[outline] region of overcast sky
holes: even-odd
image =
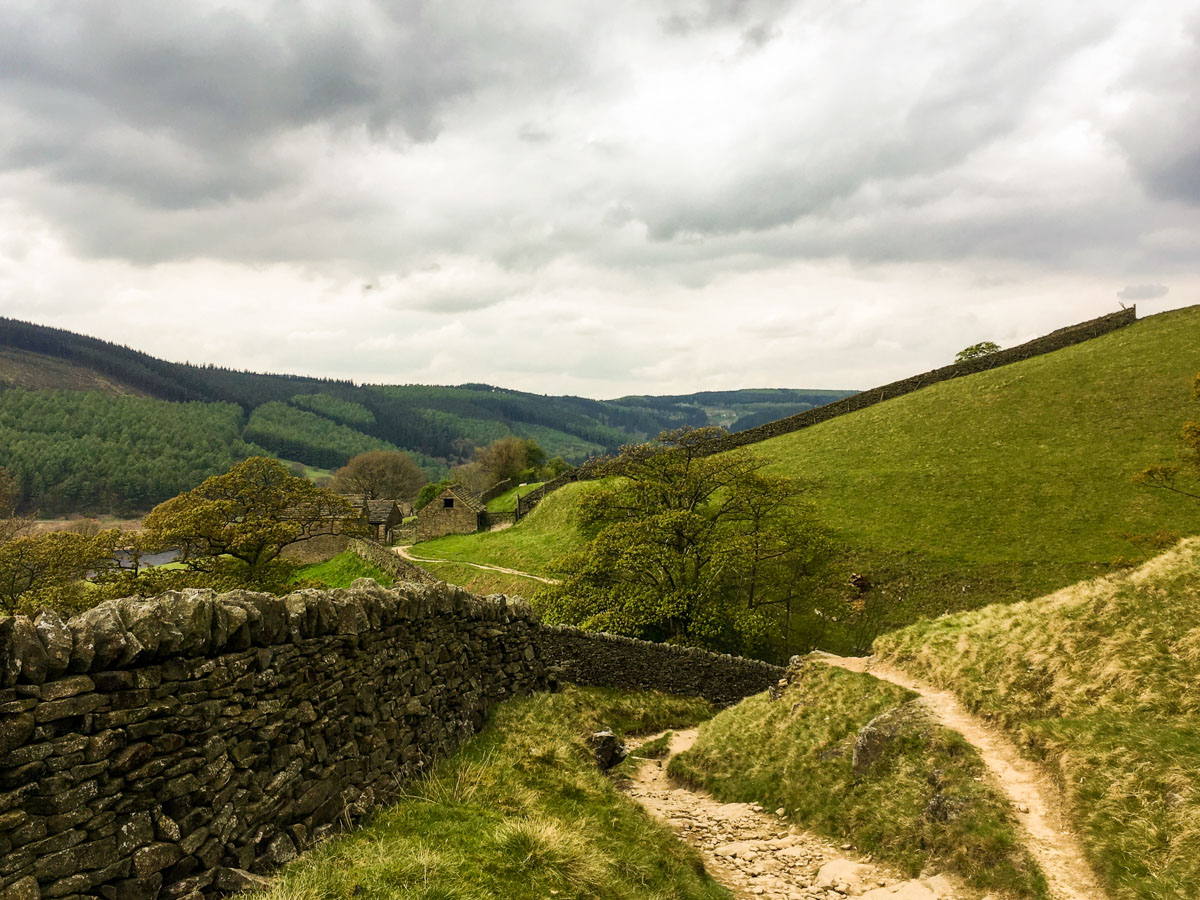
[[[986,339],[1006,345],[1136,302],[1143,315],[1200,301],[1200,0],[908,0],[690,0],[213,2],[6,0],[0,6],[0,313],[114,340],[166,358],[393,383],[485,382],[527,390],[598,397],[762,386],[864,388],[948,362],[959,348]]]

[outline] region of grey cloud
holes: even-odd
[[[1054,2],[1018,15],[1006,4],[985,4],[936,32],[892,33],[911,18],[892,3],[665,0],[657,4],[585,2],[571,9],[530,0],[505,4],[486,17],[469,4],[349,0],[344,4],[277,4],[258,15],[201,5],[84,2],[0,4],[0,163],[10,195],[66,232],[77,252],[149,263],[189,257],[347,268],[365,279],[421,267],[440,257],[487,260],[501,271],[485,283],[405,298],[403,308],[468,313],[512,299],[513,276],[567,259],[594,272],[653,286],[705,286],[721,275],[803,258],[845,257],[857,263],[1001,257],[1059,270],[1074,266],[1124,279],[1146,271],[1166,277],[1197,262],[1195,209],[1176,201],[1200,189],[1196,145],[1200,119],[1177,132],[1134,127],[1139,122],[1170,122],[1200,71],[1170,64],[1132,73],[1138,115],[1120,136],[1145,191],[1099,183],[1048,204],[1037,191],[1038,159],[1020,156],[1033,109],[1078,51],[1100,45],[1114,28],[1113,3],[1067,17]],[[702,142],[726,140],[720,127],[696,140],[702,170],[661,121],[623,130],[622,114],[666,46],[686,61],[689,42],[663,39],[660,28],[677,35],[717,34],[720,43],[765,48],[751,60],[736,52],[720,61],[735,82],[740,66],[779,66],[779,92],[746,95],[720,155]],[[1007,139],[1024,168],[1006,185],[962,172],[970,159]],[[827,35],[833,69],[805,70],[806,30]]]
[[[172,207],[255,198],[302,179],[309,160],[292,158],[277,147],[280,136],[316,127],[349,134],[364,129],[373,140],[394,145],[435,140],[446,108],[500,81],[527,79],[545,71],[569,72],[573,62],[562,46],[521,18],[483,17],[455,4],[421,3],[271,4],[258,20],[248,12],[152,2],[113,3],[6,4],[0,8],[0,104],[20,128],[0,140],[0,161],[10,168],[38,170],[59,181],[125,192],[147,206]]]
[[[753,43],[772,32],[771,23],[795,5],[796,0],[702,0],[694,3],[671,4],[677,7],[659,18],[659,26],[665,34],[680,37],[685,37],[695,32],[713,28],[736,27],[742,29],[748,43]]]
[[[1165,200],[1200,206],[1200,109],[1196,102],[1196,85],[1200,83],[1200,15],[1194,14],[1189,26],[1181,30],[1179,46],[1168,50],[1157,47],[1148,52],[1120,86],[1137,101],[1130,104],[1130,110],[1111,130],[1111,135],[1125,151],[1133,170],[1147,190]]]
[[[1170,289],[1166,286],[1159,284],[1133,284],[1125,287],[1116,293],[1120,299],[1133,301],[1158,299],[1167,295]]]
[[[1076,51],[1092,46],[1112,29],[1107,16],[1079,22],[1060,22],[1055,16],[1015,18],[993,10],[992,21],[973,19],[958,33],[948,37],[932,76],[895,104],[881,101],[881,86],[906,75],[888,70],[888,62],[840,90],[841,107],[817,119],[783,110],[763,110],[763,115],[785,119],[768,151],[734,160],[705,191],[659,193],[651,186],[635,209],[656,240],[671,240],[682,236],[770,230],[827,212],[836,203],[880,182],[918,178],[948,169],[1020,125],[1033,98]],[[831,73],[831,78],[853,73]]]

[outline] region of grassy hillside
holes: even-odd
[[[580,546],[583,539],[574,521],[574,511],[579,498],[594,487],[595,482],[576,482],[565,486],[547,496],[517,525],[503,530],[467,535],[454,535],[420,543],[413,552],[422,557],[431,557],[451,561],[483,563],[502,566],[541,575],[547,574],[552,560],[564,551]]]
[[[1047,597],[1007,606],[995,606],[923,623],[877,640],[876,652],[916,675],[955,692],[974,711],[999,723],[1029,748],[1057,765],[1090,859],[1116,900],[1200,897],[1200,647],[1200,539],[1192,538],[1135,570],[1067,588]]]
[[[1181,423],[1197,415],[1190,385],[1200,367],[1200,306],[1148,318],[1098,339],[1012,365],[933,386],[751,447],[772,461],[775,471],[814,482],[812,497],[845,551],[830,589],[839,593],[852,570],[866,574],[874,584],[862,623],[832,630],[828,646],[839,651],[865,650],[878,627],[898,627],[917,618],[1004,600],[1027,599],[1140,560],[1200,528],[1195,506],[1132,484],[1132,476],[1150,463],[1176,456]],[[485,561],[541,573],[545,562],[579,542],[574,529],[552,530],[531,519],[505,532],[457,540],[444,547],[455,559]],[[558,507],[554,519],[569,522],[569,509]]]
[[[721,801],[761,802],[767,809],[783,807],[791,820],[838,841],[851,840],[860,851],[892,863],[915,878],[928,864],[955,872],[983,890],[1002,890],[1010,897],[1047,898],[1045,879],[1027,852],[1018,844],[1014,816],[1002,794],[989,783],[986,767],[973,748],[958,735],[932,723],[909,704],[911,693],[870,677],[808,662],[790,671],[792,683],[780,699],[772,702],[763,694],[751,697],[702,726],[696,746],[671,761],[670,772],[707,788]],[[873,721],[876,758],[863,755],[856,769],[853,754],[856,738]]]
[[[1132,484],[1131,477],[1149,464],[1178,454],[1180,424],[1196,412],[1189,387],[1200,366],[1200,306],[1148,318],[1101,338],[1003,368],[939,385],[754,446],[782,472],[816,482],[815,498],[825,518],[853,550],[847,566],[865,572],[879,587],[874,598],[899,622],[1000,600],[1029,598],[1145,557],[1200,527],[1194,506]]]
[[[488,501],[486,509],[490,512],[511,512],[516,509],[518,497],[524,496],[540,487],[543,482],[533,482],[515,487]]]
[[[861,541],[880,549],[905,551],[915,547],[972,562],[1109,561],[1136,551],[1126,536],[1151,534],[1162,528],[1188,532],[1198,524],[1194,510],[1130,484],[1131,477],[1151,462],[1176,455],[1181,422],[1195,411],[1190,386],[1200,366],[1200,306],[1156,316],[1092,341],[997,370],[933,386],[910,395],[756,446],[782,470],[818,481],[827,519]]]
[[[349,588],[357,578],[369,578],[386,587],[391,586],[393,582],[392,576],[348,549],[323,562],[302,566],[296,570],[292,578],[292,583],[317,582],[329,588]]]
[[[65,390],[94,391],[122,396],[145,396],[142,392],[125,384],[117,378],[106,377],[86,366],[40,354],[9,347],[0,347],[0,385],[32,390],[60,389]]]
[[[427,779],[406,789],[406,797],[350,835],[324,843],[285,868],[267,893],[246,895],[246,900],[400,900],[484,900],[501,897],[510,900],[663,900],[722,900],[730,895],[704,873],[698,854],[616,789],[612,780],[598,770],[583,737],[604,726],[623,736],[692,724],[712,714],[703,700],[592,689],[570,689],[498,706],[484,731],[449,759],[440,762]]]

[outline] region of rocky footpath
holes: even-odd
[[[699,850],[710,873],[739,898],[761,898],[765,900],[844,900],[849,897],[865,900],[973,900],[980,895],[946,877],[932,873],[918,879],[907,879],[867,860],[855,859],[849,844],[839,848],[786,822],[781,809],[772,814],[757,804],[720,803],[707,794],[676,785],[666,775],[666,761],[644,760],[629,787],[629,794]],[[670,754],[682,752],[695,741],[695,729],[673,735]]]

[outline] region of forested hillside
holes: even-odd
[[[20,475],[25,506],[47,513],[134,510],[160,501],[254,451],[324,469],[338,468],[356,453],[377,449],[409,451],[433,481],[445,476],[450,466],[469,458],[473,449],[509,435],[535,439],[547,454],[575,463],[680,425],[734,424],[790,414],[842,397],[852,392],[789,390],[750,390],[664,397],[631,397],[610,401],[564,396],[546,396],[478,384],[456,386],[358,385],[350,381],[247,372],[161,360],[135,350],[63,330],[0,318],[0,392],[8,412],[0,445],[0,464]],[[200,416],[216,421],[199,444],[186,437]]]
[[[80,391],[29,391],[14,389],[0,392],[0,464],[16,477],[27,505],[48,514],[82,511],[128,512],[143,509],[194,486],[210,474],[227,469],[234,462],[265,451],[242,440],[243,416],[237,405],[225,403],[181,403]]]

